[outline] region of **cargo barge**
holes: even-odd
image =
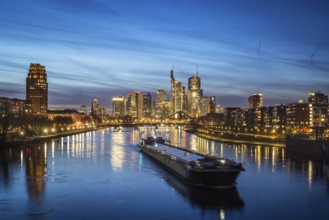
[[[141,146],[142,151],[165,167],[179,178],[185,182],[194,185],[218,188],[229,188],[234,186],[240,171],[244,171],[242,164],[228,159],[211,156],[202,155],[187,149],[176,147],[165,143],[165,140],[161,138],[148,137],[147,139],[142,139]]]

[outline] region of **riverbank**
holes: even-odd
[[[275,139],[266,141],[257,138],[257,137],[252,140],[248,139],[244,139],[239,136],[232,137],[222,136],[212,134],[203,134],[205,133],[186,131],[196,135],[199,137],[204,138],[209,140],[220,141],[220,142],[233,143],[245,144],[260,145],[276,147],[285,147],[286,145],[286,143],[278,142],[274,142]]]
[[[101,128],[92,128],[84,129],[72,130],[64,132],[53,134],[40,136],[36,136],[32,138],[27,140],[23,140],[11,141],[0,143],[0,149],[3,148],[18,147],[22,147],[31,144],[39,143],[48,140],[58,138],[66,136],[71,135],[82,133],[92,131],[103,129],[103,127],[99,127]]]

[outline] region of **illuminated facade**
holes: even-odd
[[[328,124],[328,96],[318,91],[319,92],[309,92],[308,100],[309,106],[309,111],[310,127],[326,127]]]
[[[128,95],[127,101],[127,105],[128,115],[134,118],[136,118],[141,119],[143,115],[143,95],[141,92],[137,91],[135,92],[130,92]]]
[[[11,114],[15,117],[18,117],[30,115],[32,114],[31,103],[25,100],[16,99],[10,99],[6,97],[0,97],[0,112],[1,116],[8,116],[6,115]]]
[[[81,120],[84,116],[84,114],[77,112],[79,111],[68,109],[64,109],[66,110],[49,110],[48,113],[48,117],[50,120],[54,120],[57,117],[68,117],[72,118],[73,122],[80,122]]]
[[[167,100],[167,96],[166,91],[162,89],[158,89],[156,94],[155,107],[155,117],[158,118],[162,118],[163,105],[163,101],[166,101]]]
[[[88,114],[88,111],[86,106],[84,105],[83,104],[80,108],[80,113],[86,115]]]
[[[188,114],[192,117],[197,117],[204,114],[201,114],[201,106],[203,103],[202,104],[203,91],[201,88],[201,78],[197,75],[198,76],[193,76],[188,79],[188,85],[187,104]]]
[[[172,68],[170,76],[171,78],[171,91],[170,96],[171,108],[172,108],[171,112],[172,114],[176,113],[180,111],[184,111],[185,92],[185,88],[181,82],[177,82],[174,77],[174,71]]]
[[[91,115],[94,117],[98,117],[99,113],[99,103],[98,99],[93,99],[91,106]]]
[[[150,93],[145,94],[147,95],[143,95],[143,118],[151,118],[152,110],[152,95],[151,97]]]
[[[112,98],[112,116],[115,117],[120,117],[125,116],[126,112],[126,101],[124,96],[120,96]]]
[[[224,123],[227,128],[228,129],[232,129],[237,127],[241,127],[243,123],[243,111],[241,108],[237,107],[228,107],[224,109]]]
[[[254,94],[248,98],[249,107],[250,109],[254,109],[258,107],[263,107],[263,94],[259,93],[255,94]]]
[[[281,133],[285,132],[286,128],[287,120],[287,106],[282,104],[279,104],[275,106],[273,112],[273,124],[274,122],[273,129],[275,130],[272,130],[274,134],[275,133]]]
[[[319,104],[328,104],[328,96],[323,93],[322,93],[319,91],[315,92],[309,92],[308,98],[308,102],[310,103]]]
[[[289,133],[304,132],[308,132],[309,130],[310,124],[310,118],[309,111],[310,113],[309,105],[308,103],[304,103],[301,102],[297,103],[293,103],[289,105],[288,106],[286,111],[287,122],[286,129]]]
[[[223,107],[220,105],[216,105],[215,110],[216,113],[224,113],[224,107]]]
[[[162,104],[162,113],[161,117],[164,119],[169,117],[171,114],[172,109],[171,102],[169,101],[163,101]]]
[[[30,66],[28,75],[26,79],[26,100],[31,103],[32,114],[36,116],[45,116],[47,115],[48,105],[48,89],[47,76],[46,72],[45,67],[40,65],[41,64],[35,64],[31,63]]]
[[[105,120],[107,117],[107,111],[105,107],[100,107],[98,112],[99,114],[99,118],[103,120]]]
[[[211,97],[202,97],[201,102],[201,111],[200,115],[203,116],[208,114],[209,113],[215,113],[216,104],[216,100],[214,96],[209,96]]]

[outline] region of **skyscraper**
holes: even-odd
[[[93,117],[97,117],[99,114],[99,103],[98,99],[93,99],[91,107],[91,114]]]
[[[161,118],[164,119],[165,119],[171,115],[172,108],[171,106],[171,102],[169,101],[163,101],[162,104],[162,111]]]
[[[201,113],[201,104],[203,93],[202,89],[201,88],[201,79],[198,75],[190,77],[189,76],[188,83],[188,98],[187,102],[188,114],[192,117],[198,117]]]
[[[112,116],[115,117],[125,116],[126,113],[125,109],[126,111],[126,102],[124,96],[120,96],[112,98]]]
[[[174,77],[174,69],[172,68],[170,72],[171,86],[170,95],[171,109],[172,107],[171,112],[172,113],[174,113],[176,108],[176,98],[175,100],[176,94],[176,81]]]
[[[142,118],[143,108],[143,95],[141,92],[137,91],[136,92],[132,92],[128,93],[127,104],[128,115],[132,116],[134,118],[138,118],[138,119]]]
[[[254,109],[258,107],[263,107],[263,94],[259,93],[256,93],[254,94],[248,98],[249,106],[250,109]]]
[[[174,71],[172,68],[171,72],[170,77],[171,75],[171,88],[170,99],[172,110],[171,114],[172,113],[173,114],[180,111],[184,111],[184,101],[185,89],[182,83],[181,82],[177,82],[174,77]]]
[[[152,108],[152,95],[151,97],[150,93],[145,94],[147,95],[143,95],[143,118],[151,118]]]
[[[48,89],[47,76],[46,72],[45,67],[40,65],[41,64],[35,64],[31,63],[30,66],[28,75],[26,79],[26,100],[31,103],[32,114],[38,116],[45,116],[47,115],[48,105]]]
[[[98,115],[100,119],[105,120],[107,116],[107,112],[105,107],[100,107],[98,111]]]
[[[158,89],[157,93],[156,94],[155,111],[155,116],[156,118],[160,118],[162,117],[163,107],[163,101],[166,101],[167,99],[166,91],[162,89]]]
[[[215,113],[216,101],[215,97],[213,96],[209,96],[211,97],[202,97],[201,100],[201,107],[200,116],[203,116],[208,114],[209,113]]]
[[[86,106],[85,105],[81,105],[80,109],[80,113],[85,114],[83,115],[87,115],[88,114],[88,110]]]

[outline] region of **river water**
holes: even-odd
[[[142,127],[138,129],[128,128],[118,131],[112,128],[69,136],[34,145],[0,151],[0,219],[161,219],[306,219],[329,219],[329,170],[326,162],[299,158],[287,154],[284,148],[277,148],[223,143],[206,140],[185,132],[180,128],[167,128]],[[238,176],[236,188],[228,190],[214,190],[191,187],[180,181],[139,150],[138,144],[141,138],[150,135],[159,135],[171,140],[171,144],[195,150],[203,153],[226,157],[242,163],[246,170]]]

